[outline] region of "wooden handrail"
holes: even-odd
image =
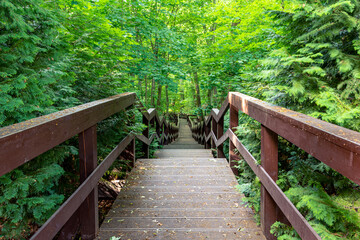
[[[96,236],[98,229],[97,215],[98,209],[97,198],[97,183],[112,164],[122,153],[127,148],[134,156],[132,165],[134,165],[135,157],[135,138],[141,140],[146,151],[145,156],[147,157],[149,146],[155,138],[159,139],[160,144],[168,144],[177,138],[179,127],[160,117],[154,108],[147,110],[137,99],[135,93],[126,93],[103,99],[51,114],[6,127],[0,129],[0,176],[4,175],[45,152],[62,143],[70,138],[79,134],[79,145],[80,173],[81,185],[30,239],[52,239],[64,226],[74,224],[71,220],[81,207],[86,211],[80,211],[80,222],[82,239],[92,239]],[[97,167],[97,149],[96,124],[109,117],[134,105],[141,112],[148,131],[150,123],[156,121],[156,132],[151,137],[142,135],[135,136],[129,133]]]
[[[281,218],[276,209],[280,209],[287,219],[298,233],[302,239],[321,239],[301,214],[276,184],[278,163],[278,136],[282,137],[358,184],[360,184],[360,133],[293,111],[267,103],[258,99],[236,92],[230,92],[219,110],[214,108],[206,120],[198,123],[188,120],[195,139],[200,143],[204,144],[206,148],[210,148],[210,140],[218,149],[218,157],[224,157],[222,150],[222,144],[230,138],[229,157],[229,163],[232,167],[237,157],[233,151],[235,147],[260,180],[262,184],[261,197],[261,222],[264,233],[268,239],[276,239],[270,232],[270,226]],[[242,144],[232,130],[238,125],[238,114],[239,110],[261,123],[261,133],[262,137],[261,146],[261,165],[257,164],[256,160]],[[230,109],[230,128],[223,134],[223,123],[224,115]],[[236,168],[232,169],[236,174]]]
[[[5,174],[45,152],[103,120],[116,113],[132,105],[135,100],[135,93],[126,93],[114,96],[75,107],[33,119],[20,123],[5,127],[0,129],[0,154],[1,158],[0,171],[0,176]]]

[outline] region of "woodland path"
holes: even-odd
[[[157,151],[155,159],[139,159],[129,176],[127,182],[101,226],[98,239],[108,239],[113,236],[128,240],[148,239],[265,239],[261,230],[254,221],[252,210],[242,204],[242,196],[235,188],[237,182],[226,159],[213,158],[211,150],[205,149],[192,138],[190,129],[185,119],[180,119],[180,127],[179,138],[174,142]]]

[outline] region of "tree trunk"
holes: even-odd
[[[169,99],[168,90],[168,86],[167,84],[165,88],[166,92],[165,91],[166,95],[166,115],[168,115],[169,111]]]
[[[208,91],[208,105],[212,106],[212,88],[209,88]]]
[[[157,106],[160,110],[161,107],[161,98],[162,94],[161,96],[162,92],[162,86],[159,82],[158,87],[158,93]]]
[[[200,113],[200,120],[203,120],[203,112],[201,108],[201,100],[200,89],[198,75],[197,71],[194,71],[194,79],[196,95],[196,104],[198,109],[199,107]]]
[[[140,99],[143,99],[144,96],[142,86],[142,79],[138,76],[137,75],[139,88],[140,92]]]
[[[217,88],[216,85],[213,89],[213,102],[215,107],[219,107],[218,104],[217,92]]]
[[[144,79],[145,83],[145,104],[147,105],[148,104],[147,91],[147,77],[146,75]]]
[[[155,93],[155,81],[156,80],[152,79],[152,83],[151,94],[151,104],[154,108],[155,106],[155,101],[154,97]]]
[[[182,86],[180,88],[180,98],[181,100],[185,100],[185,94],[184,90],[183,83],[182,79],[180,79],[180,84],[178,85]]]

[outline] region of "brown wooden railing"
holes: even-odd
[[[225,157],[223,147],[224,142],[229,138],[229,163],[236,175],[237,173],[235,165],[238,158],[234,151],[236,149],[261,181],[261,224],[264,233],[268,239],[276,239],[270,232],[271,225],[276,221],[288,221],[302,238],[306,240],[321,239],[301,214],[281,190],[276,183],[278,176],[278,136],[282,137],[313,156],[356,183],[360,185],[360,133],[322,121],[306,115],[273,105],[237,92],[230,92],[220,110],[213,109],[205,121],[197,122],[189,117],[189,122],[195,139],[207,148],[217,148],[217,156],[221,158]],[[234,130],[238,125],[239,120],[238,116],[239,110],[261,123],[261,165],[258,165],[255,159],[234,134]],[[224,133],[224,115],[230,109],[229,129]]]
[[[77,189],[30,239],[51,239],[60,231],[60,239],[71,239],[71,229],[74,228],[74,223],[80,223],[81,239],[94,239],[98,231],[98,197],[97,182],[126,148],[134,155],[133,164],[135,160],[135,138],[141,140],[145,157],[149,157],[149,146],[156,136],[162,144],[167,144],[173,141],[178,135],[178,126],[169,123],[163,118],[159,117],[155,109],[146,110],[136,99],[136,93],[125,93],[75,107],[6,127],[0,129],[0,176],[4,175],[36,157],[62,143],[72,137],[78,135],[79,139],[80,177],[81,184]],[[132,106],[136,106],[143,115],[143,122],[147,127],[139,137],[130,134],[123,139],[101,163],[97,166],[97,140],[96,125],[101,121]],[[156,124],[156,132],[149,137],[149,124]]]

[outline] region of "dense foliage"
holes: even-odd
[[[178,112],[196,114],[201,118],[214,107],[219,107],[229,91],[238,91],[360,132],[360,63],[359,15],[360,1],[356,0],[190,0],[129,0],[125,1],[115,0],[1,0],[0,8],[0,127],[9,125],[83,103],[128,91],[136,92],[146,107],[155,107],[165,113]],[[324,239],[359,238],[360,230],[359,214],[355,211],[360,205],[359,187],[328,167],[280,138],[279,180],[278,184]],[[0,235],[5,238],[28,238],[31,231],[45,221],[67,197],[78,181],[77,170],[78,166],[77,139],[74,138],[10,173],[0,177]],[[117,141],[130,131],[141,132],[140,116],[131,111],[126,114],[119,114],[98,124],[100,162]],[[259,182],[245,162],[240,161],[239,189],[244,192],[249,205],[259,211]],[[260,160],[260,125],[242,115],[237,134],[256,158]],[[281,239],[299,238],[291,228],[278,223],[273,226],[274,233]]]

